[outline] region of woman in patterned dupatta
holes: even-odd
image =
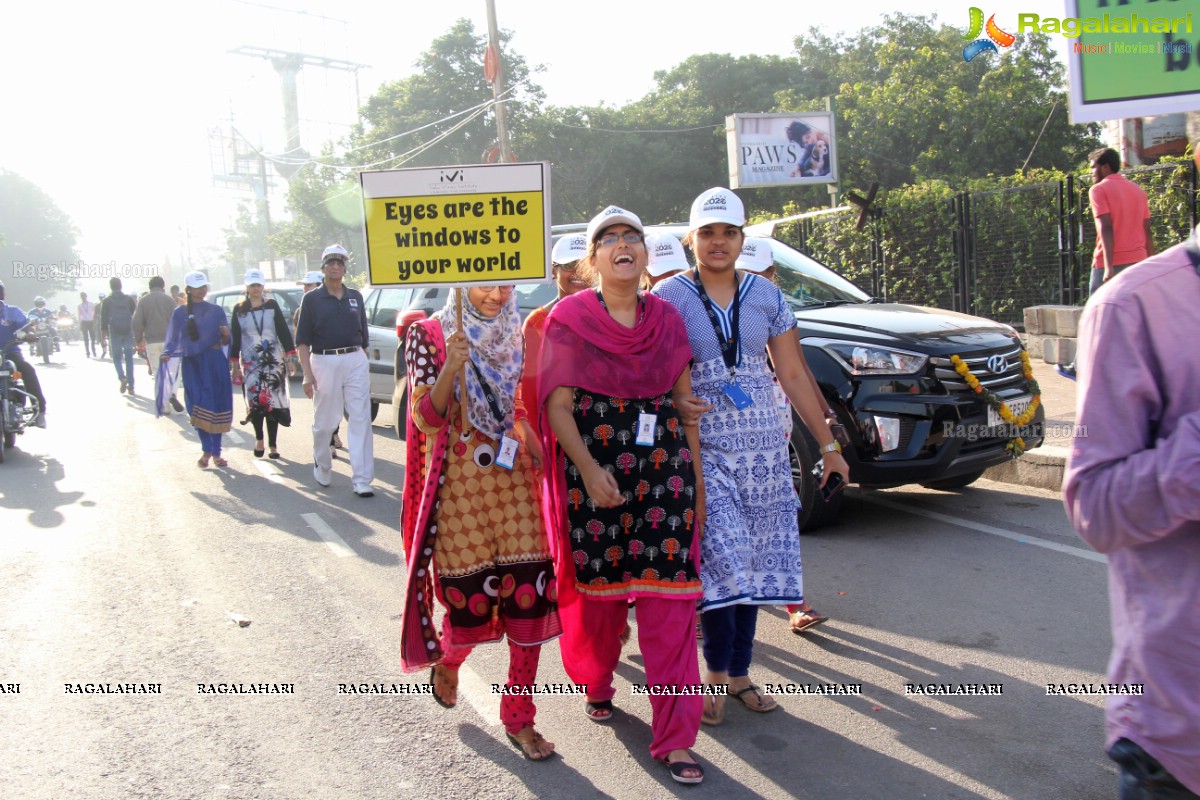
[[[160,368],[172,372],[172,359],[181,359],[186,409],[201,441],[202,455],[197,464],[205,469],[211,462],[219,467],[227,466],[227,461],[221,457],[222,434],[230,430],[232,422],[232,386],[229,368],[223,348],[231,340],[226,314],[220,306],[204,301],[208,291],[208,279],[202,272],[191,272],[185,276],[187,303],[175,309],[169,325]],[[160,391],[157,399],[159,415],[163,414],[165,393]],[[175,382],[169,378],[158,383],[169,388]]]
[[[436,702],[450,708],[457,702],[458,669],[476,645],[508,639],[510,690],[534,685],[542,645],[562,633],[556,606],[557,590],[545,530],[535,494],[535,468],[541,467],[541,447],[515,398],[524,358],[517,301],[511,286],[472,287],[465,293],[462,331],[456,320],[456,288],[442,311],[411,326],[404,348],[411,389],[402,529],[409,573],[402,627],[401,665],[408,671],[429,667]],[[535,707],[531,694],[511,690],[501,698],[501,717],[509,739],[528,760],[542,761],[552,757],[555,747],[534,728]],[[515,435],[525,444],[509,469],[500,457],[502,446]],[[431,596],[436,596],[446,611],[440,638],[434,626]],[[466,402],[468,425],[463,429],[461,405]],[[465,367],[466,387],[459,378]]]

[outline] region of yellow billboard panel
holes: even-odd
[[[362,173],[365,234],[370,284],[415,286],[486,285],[541,282],[550,278],[549,169],[546,163],[425,168]]]

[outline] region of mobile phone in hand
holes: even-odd
[[[833,473],[821,490],[823,501],[828,502],[840,491],[845,488],[845,482],[840,473]]]

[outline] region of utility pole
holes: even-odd
[[[503,70],[500,55],[500,44],[496,17],[495,0],[486,0],[488,20],[489,40],[488,51],[485,57],[485,76],[492,86],[495,104],[494,108],[496,117],[499,157],[500,163],[508,163],[513,161],[506,120],[505,104],[502,99],[503,91]]]

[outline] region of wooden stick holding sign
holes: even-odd
[[[468,399],[467,376],[467,365],[463,364],[459,378],[461,399],[460,397],[461,428],[464,433],[469,429],[468,417]],[[460,287],[456,293],[457,300],[456,307],[457,331],[466,338],[463,323],[463,293],[469,289]]]

